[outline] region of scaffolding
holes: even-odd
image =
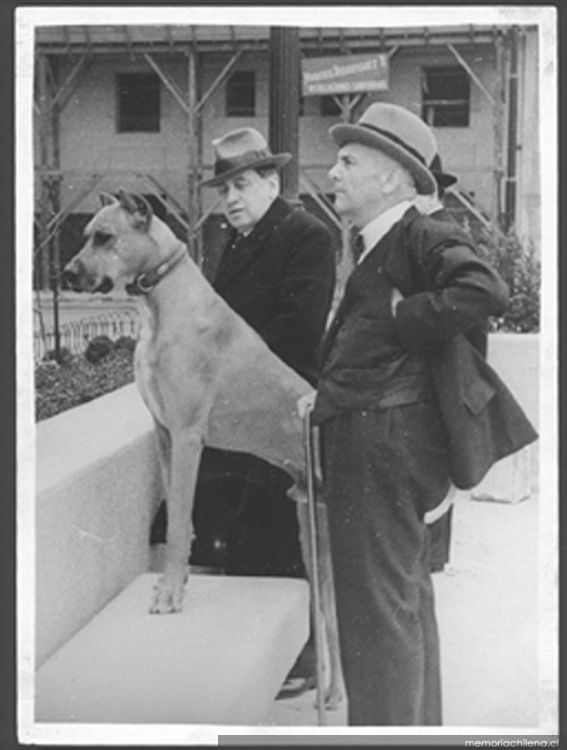
[[[95,192],[105,178],[121,175],[118,169],[96,170],[82,176],[82,183],[67,203],[61,203],[61,183],[72,176],[72,170],[62,170],[60,162],[61,116],[70,98],[100,56],[114,56],[143,61],[158,77],[186,118],[186,165],[187,205],[181,205],[161,173],[140,169],[135,175],[182,227],[190,254],[200,266],[203,261],[202,228],[217,206],[213,202],[204,212],[200,187],[203,176],[203,114],[214,93],[224,84],[244,55],[251,52],[273,55],[273,39],[269,27],[188,25],[138,26],[40,26],[36,31],[36,84],[34,108],[36,119],[36,175],[35,248],[36,288],[50,286],[57,308],[60,268],[60,232],[64,223],[86,197]],[[405,48],[420,45],[443,45],[466,71],[472,81],[490,101],[494,127],[494,177],[499,197],[505,185],[505,205],[497,209],[497,219],[504,215],[511,224],[514,207],[514,171],[515,145],[512,141],[516,114],[507,107],[514,92],[515,31],[504,27],[463,25],[458,27],[406,28],[301,28],[298,41],[301,56],[384,52],[392,56]],[[488,91],[472,67],[459,52],[459,45],[477,43],[494,45],[499,89],[496,96]],[[348,231],[340,222],[330,202],[307,167],[299,165],[298,183],[317,205],[325,217],[339,228],[343,236],[340,276],[348,275]],[[220,53],[228,60],[212,83],[203,91],[202,67],[204,56]],[[167,72],[164,60],[186,60],[186,87],[183,91]],[[360,96],[337,96],[343,120],[350,121]],[[467,209],[482,214],[467,195],[455,193]],[[276,102],[274,93],[269,106],[285,110],[287,91]]]

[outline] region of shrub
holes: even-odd
[[[59,353],[59,363],[69,363],[73,356],[70,350],[66,347],[61,347]],[[57,363],[58,358],[57,353],[55,349],[51,349],[44,355],[43,360],[47,362],[51,361]]]
[[[95,362],[89,362],[85,355],[74,355],[60,364],[52,360],[40,363],[35,369],[36,409],[36,420],[40,421],[101,396],[134,381],[133,361],[131,349],[121,347],[117,349],[113,347],[102,359]]]
[[[120,336],[114,343],[114,349],[117,350],[123,349],[132,352],[134,351],[136,345],[136,341],[134,338],[127,336]]]
[[[540,316],[540,299],[541,265],[533,244],[523,245],[515,233],[511,231],[504,235],[489,232],[485,230],[477,240],[477,246],[484,257],[494,266],[508,286],[510,295],[508,308],[504,316],[493,321],[492,330],[516,332],[535,332],[539,330]]]
[[[102,335],[96,337],[90,341],[84,353],[84,355],[88,362],[93,364],[98,362],[109,354],[113,350],[114,345],[111,339],[107,336]]]

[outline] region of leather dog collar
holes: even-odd
[[[139,295],[149,293],[164,276],[168,273],[181,261],[187,256],[187,250],[185,245],[180,243],[177,249],[164,261],[154,268],[137,276],[133,281],[125,286],[126,292],[131,295]]]

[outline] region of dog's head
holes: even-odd
[[[152,236],[152,227],[159,220],[154,217],[151,206],[143,196],[127,192],[121,188],[117,197],[107,194],[100,194],[102,206],[85,228],[85,244],[66,266],[63,272],[63,278],[74,291],[98,291],[106,293],[118,286],[122,287],[132,281],[151,264],[157,248],[156,240]]]

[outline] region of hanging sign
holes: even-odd
[[[307,58],[302,59],[302,92],[304,96],[315,95],[342,94],[373,91],[383,91],[389,89],[389,59],[387,54],[363,54],[359,55],[345,55],[333,57]]]

